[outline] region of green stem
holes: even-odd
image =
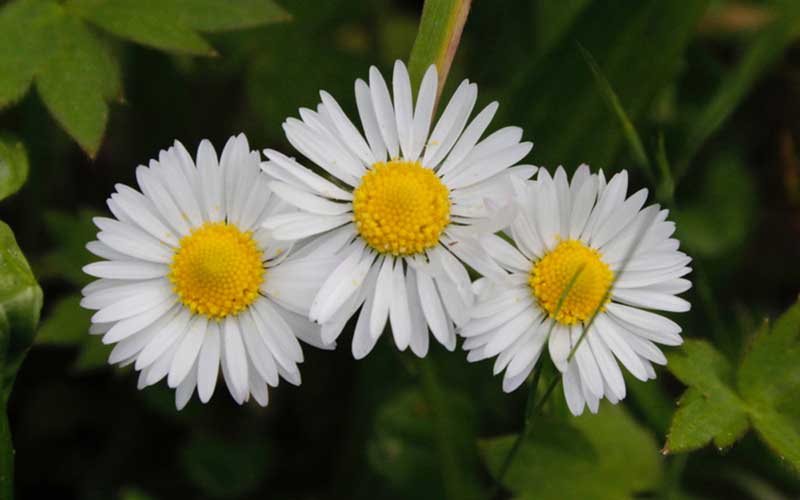
[[[448,75],[451,64],[460,41],[461,36],[470,8],[471,0],[426,0],[423,9],[417,36],[412,49],[409,61],[409,71],[412,83],[412,88],[417,88],[427,68],[432,64],[436,64],[439,78],[438,82],[437,101]]]

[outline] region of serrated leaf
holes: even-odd
[[[800,471],[800,402],[797,396],[800,384],[800,303],[797,303],[778,319],[771,329],[766,324],[757,334],[744,358],[738,374],[738,383],[740,392],[750,405],[753,425],[764,440],[782,459],[786,459],[796,470]]]
[[[67,3],[67,8],[100,28],[122,38],[158,49],[196,55],[215,55],[214,50],[204,39],[188,26],[177,23],[162,12],[163,2],[156,0],[72,0]]]
[[[87,338],[92,312],[80,306],[81,295],[76,294],[60,299],[53,307],[41,323],[36,339],[36,344],[63,345],[71,345],[83,343]]]
[[[7,3],[0,10],[0,32],[7,43],[0,43],[0,108],[20,99],[26,92],[39,68],[49,57],[52,47],[50,38],[54,24],[59,18],[60,8],[53,2],[34,0],[19,0]]]
[[[746,410],[743,403],[731,388],[734,377],[734,369],[730,362],[709,343],[701,340],[687,340],[679,351],[670,354],[668,366],[671,372],[682,382],[691,388],[679,400],[679,408],[674,415],[664,452],[683,452],[701,448],[713,440],[716,446],[721,448],[730,446],[744,434],[749,427]]]
[[[36,81],[36,87],[46,106],[53,116],[90,156],[94,157],[101,143],[108,117],[108,101],[121,95],[120,69],[116,60],[105,45],[80,21],[64,15],[53,34],[55,49],[48,63],[43,66]]]
[[[27,154],[23,143],[10,137],[6,136],[0,135],[0,200],[4,199],[18,191],[27,179],[29,168]]]
[[[661,464],[657,446],[654,437],[636,422],[622,407],[603,403],[598,414],[581,416],[567,422],[544,416],[534,422],[534,427],[522,444],[516,457],[502,482],[518,500],[540,500],[574,498],[590,498],[596,500],[615,500],[632,499],[638,494],[653,490],[661,478]],[[492,474],[496,476],[513,443],[515,436],[484,440],[481,445],[485,460]]]
[[[287,21],[292,19],[288,12],[271,0],[236,0],[222,3],[216,0],[169,0],[159,3],[167,15],[171,14],[178,23],[188,26],[198,31],[206,33],[219,32],[256,27],[271,23]]]
[[[289,20],[288,13],[272,1],[242,0],[223,2],[212,0],[69,0],[67,8],[99,27],[119,37],[158,49],[186,54],[211,56],[217,53],[198,32],[217,32],[261,26],[268,23]]]
[[[667,366],[680,380],[690,386],[680,401],[682,408],[675,414],[666,447],[667,451],[689,451],[705,444],[713,438],[718,446],[723,447],[731,444],[745,432],[751,424],[765,443],[781,458],[800,472],[800,400],[796,397],[800,385],[800,366],[797,362],[800,357],[800,302],[781,316],[771,330],[766,324],[755,337],[741,364],[735,372],[730,363],[706,341],[688,340],[684,345],[681,353],[671,355]]]

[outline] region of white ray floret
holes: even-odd
[[[179,142],[135,172],[141,192],[119,183],[107,203],[115,218],[95,218],[100,233],[86,247],[102,260],[85,266],[84,271],[98,279],[83,289],[82,306],[95,311],[90,333],[101,335],[104,343],[114,344],[109,363],[132,364],[139,373],[139,388],[167,379],[168,386],[176,389],[176,407],[184,408],[195,390],[203,404],[212,397],[220,371],[233,399],[241,405],[252,396],[262,406],[268,403],[267,386],[277,386],[280,377],[299,385],[303,353],[298,339],[319,347],[333,347],[321,341],[320,328],[307,320],[311,299],[337,262],[311,249],[291,255],[292,242],[276,241],[260,226],[268,216],[289,214],[290,207],[268,191],[269,178],[260,172],[260,154],[250,150],[244,134],[230,139],[219,157],[208,141],[201,142],[195,161]]]
[[[438,79],[433,65],[425,73],[414,103],[408,72],[398,60],[391,79],[391,90],[377,69],[370,68],[368,81],[356,80],[355,93],[361,129],[351,121],[333,97],[323,90],[317,109],[300,109],[300,119],[290,118],[283,125],[290,144],[328,175],[322,176],[275,150],[264,150],[270,161],[262,167],[274,180],[270,186],[279,197],[299,210],[298,214],[270,216],[262,226],[277,240],[316,237],[315,244],[335,253],[339,263],[325,282],[310,307],[310,318],[321,324],[323,341],[336,340],[349,318],[360,309],[352,346],[353,355],[358,359],[369,353],[386,326],[390,324],[397,347],[425,357],[429,344],[428,331],[450,351],[456,344],[455,328],[468,320],[473,298],[465,263],[481,273],[501,279],[505,272],[487,257],[475,237],[498,230],[513,210],[511,177],[530,178],[536,167],[516,164],[532,149],[532,143],[520,142],[521,129],[507,126],[483,138],[498,105],[491,103],[469,121],[477,99],[477,85],[463,80],[432,129]]]
[[[578,416],[586,406],[595,413],[602,397],[615,403],[625,397],[626,389],[620,364],[641,381],[656,377],[652,364],[666,364],[666,359],[656,344],[677,345],[682,342],[680,326],[658,312],[686,312],[691,305],[677,295],[689,289],[692,283],[683,277],[690,272],[690,257],[678,250],[679,242],[672,237],[676,225],[667,220],[668,212],[655,205],[643,208],[648,192],[643,189],[628,197],[628,172],[616,173],[607,184],[603,173],[591,174],[587,166],[580,166],[570,181],[560,166],[553,177],[541,168],[535,181],[515,183],[515,197],[520,208],[509,229],[515,246],[495,234],[482,237],[481,245],[507,273],[505,282],[482,278],[473,285],[478,297],[469,322],[460,330],[470,362],[495,357],[494,374],[504,371],[503,388],[508,393],[523,384],[546,349],[563,377],[563,390],[570,410]],[[579,341],[587,325],[586,336]]]

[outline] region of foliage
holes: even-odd
[[[73,0],[63,3],[45,0],[15,0],[0,8],[0,32],[16,43],[0,46],[0,108],[21,98],[34,80],[39,94],[52,115],[91,157],[95,156],[100,146],[108,119],[108,103],[113,100],[122,101],[122,86],[119,63],[107,41],[92,30],[91,25],[122,38],[163,50],[206,56],[217,54],[197,32],[215,32],[246,28],[288,19],[286,12],[270,1],[240,0],[231,4],[208,1],[177,0],[157,1]]]
[[[713,441],[718,448],[729,447],[752,426],[763,440],[783,460],[800,472],[800,406],[796,397],[800,382],[800,366],[797,362],[800,357],[800,302],[778,319],[772,328],[766,322],[754,337],[740,365],[736,368],[707,342],[700,340],[687,341],[681,353],[671,356],[668,368],[689,388],[680,399],[679,410],[675,413],[665,448],[666,452],[682,452],[694,450]]]
[[[0,51],[0,215],[15,231],[0,223],[0,362],[6,394],[17,377],[8,408],[16,447],[16,498],[157,500],[167,498],[506,498],[795,498],[799,495],[798,306],[760,329],[758,318],[774,315],[798,296],[800,223],[800,146],[797,48],[800,10],[796,1],[506,0],[502,3],[456,0],[394,0],[231,0],[10,0],[0,6]],[[437,348],[420,364],[381,344],[360,363],[351,359],[347,332],[334,353],[304,349],[303,386],[271,388],[268,408],[238,407],[226,399],[224,383],[206,406],[195,401],[176,414],[173,392],[163,384],[137,392],[135,371],[106,367],[109,346],[86,331],[91,313],[79,308],[79,290],[90,281],[80,268],[93,259],[84,246],[97,233],[91,218],[108,213],[104,203],[117,182],[135,185],[135,169],[179,138],[191,152],[204,137],[220,148],[232,133],[246,132],[254,148],[272,147],[297,156],[282,134],[281,122],[318,102],[320,89],[328,89],[350,116],[356,116],[352,81],[366,77],[371,64],[386,73],[396,58],[408,60],[415,79],[432,63],[450,67],[438,111],[464,77],[480,85],[476,110],[497,99],[501,109],[488,131],[518,125],[536,146],[528,161],[537,165],[575,167],[583,161],[608,172],[629,169],[631,189],[648,188],[671,213],[682,247],[693,259],[692,311],[677,318],[689,339],[681,349],[665,348],[670,363],[647,383],[626,377],[628,396],[619,406],[603,405],[599,414],[569,418],[559,390],[544,407],[501,485],[494,478],[523,419],[526,389],[505,395],[490,362],[467,364],[462,355]],[[0,470],[6,470],[12,448],[0,443]],[[0,475],[0,498],[9,498],[7,477]],[[0,439],[10,439],[8,421],[0,418]],[[42,297],[35,275],[46,295],[40,327],[36,328]],[[459,14],[471,9],[459,40]],[[18,365],[34,341],[21,372]],[[666,371],[689,387],[683,390]]]
[[[602,405],[597,415],[584,415],[571,422],[547,416],[537,423],[535,429],[522,444],[517,458],[504,478],[503,484],[519,499],[539,499],[588,498],[603,500],[633,499],[639,494],[653,490],[660,480],[661,466],[654,437],[622,409],[606,403]],[[516,436],[506,436],[483,441],[481,447],[490,472],[496,475]]]

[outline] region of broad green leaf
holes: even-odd
[[[502,482],[518,500],[559,500],[567,498],[590,498],[596,500],[617,500],[632,499],[638,495],[653,490],[661,478],[661,460],[654,437],[625,412],[622,407],[603,403],[597,415],[586,415],[567,421],[544,417],[537,420]],[[515,435],[482,441],[481,447],[490,472],[496,475],[513,443]]]
[[[748,427],[747,415],[743,403],[730,387],[734,377],[733,366],[707,342],[698,340],[687,340],[679,352],[671,354],[668,365],[671,372],[682,382],[691,388],[680,398],[678,411],[674,415],[664,452],[690,451],[704,446],[713,440],[716,446],[721,448],[730,446],[744,434]]]
[[[241,441],[198,436],[193,438],[181,451],[181,463],[186,474],[205,495],[214,498],[236,498],[251,491],[266,477],[270,461],[270,448],[268,444],[257,439]]]
[[[174,19],[178,23],[204,33],[219,32],[257,27],[270,23],[289,21],[291,17],[288,12],[271,0],[235,0],[222,3],[216,0],[167,0],[150,4],[161,9],[164,16]],[[143,5],[140,0],[136,5]]]
[[[436,65],[439,76],[439,87],[437,95],[440,93],[449,72],[451,63],[460,42],[461,34],[469,12],[471,0],[426,0],[424,5],[417,36],[409,60],[409,70],[413,88],[417,88],[427,68],[432,64]]]
[[[8,136],[0,135],[0,201],[18,191],[26,181],[29,168],[27,154],[23,143]]]
[[[508,121],[524,127],[527,135],[537,143],[536,160],[545,165],[575,165],[588,161],[596,167],[609,167],[623,141],[623,134],[618,124],[618,118],[609,110],[576,46],[576,41],[592,52],[602,73],[616,92],[630,119],[635,122],[659,90],[668,83],[678,70],[695,25],[707,6],[708,1],[676,2],[657,0],[646,0],[637,2],[594,2],[580,14],[560,43],[544,58],[538,59],[519,69],[506,104],[501,109]],[[598,23],[599,18],[609,22]]]
[[[95,156],[102,140],[108,117],[108,101],[120,97],[121,91],[120,69],[116,60],[105,45],[80,21],[65,15],[51,35],[56,48],[49,62],[43,66],[36,82],[37,89],[45,104],[54,117],[91,157]]]
[[[63,298],[53,305],[52,309],[45,317],[41,323],[36,339],[36,344],[61,345],[72,345],[84,343],[88,337],[88,332],[92,312],[80,306],[81,295],[75,294]]]
[[[48,59],[52,49],[51,34],[60,14],[60,8],[53,2],[37,0],[17,0],[6,4],[0,8],[0,29],[4,42],[0,44],[0,108],[5,106],[19,99],[24,95],[41,65]]]
[[[756,208],[756,190],[754,186],[754,179],[742,162],[741,156],[734,152],[725,152],[713,159],[697,194],[691,199],[685,199],[680,208],[674,210],[674,216],[677,221],[677,230],[681,241],[689,250],[691,254],[696,256],[715,257],[733,251],[743,244],[753,225]]]
[[[24,256],[18,246],[11,230],[5,223],[0,222],[0,498],[13,498],[13,467],[14,453],[6,411],[6,405],[15,377],[24,358],[33,341],[42,304],[42,293]]]
[[[34,338],[42,304],[42,293],[23,254],[18,247],[11,229],[4,223],[0,222],[0,368],[2,375],[2,399],[7,397],[17,371]]]
[[[670,355],[668,367],[680,380],[690,387],[680,401],[681,408],[674,416],[665,451],[689,451],[704,445],[712,439],[718,447],[728,446],[738,439],[752,425],[765,443],[780,457],[800,472],[800,400],[796,397],[800,384],[800,318],[800,302],[781,316],[771,330],[766,324],[755,337],[740,366],[735,370],[727,360],[707,342],[696,340],[686,341],[681,353]]]
[[[248,28],[289,19],[289,15],[272,1],[244,0],[221,2],[210,0],[69,0],[68,8],[95,25],[115,35],[141,44],[168,51],[205,56],[216,55],[215,50],[197,32],[214,32]]]
[[[800,302],[791,308],[777,320],[771,329],[766,325],[759,331],[744,358],[738,374],[738,385],[741,393],[751,406],[753,426],[765,441],[781,458],[785,459],[800,472],[800,399],[797,394],[800,390],[800,310]]]
[[[475,479],[475,472],[478,468],[477,451],[474,446],[475,440],[475,430],[471,425],[474,420],[466,400],[453,393],[441,394],[443,400],[437,400],[434,406],[420,391],[408,390],[401,393],[384,404],[376,416],[374,433],[368,444],[368,457],[371,467],[388,481],[396,491],[404,497],[415,496],[428,499],[455,498],[467,499],[482,498],[481,486]],[[444,477],[449,467],[459,483],[456,492],[447,482],[453,478]],[[437,415],[444,407],[451,417],[446,420],[447,429],[442,429],[438,421],[443,415]],[[418,496],[420,491],[426,491],[423,497]]]

